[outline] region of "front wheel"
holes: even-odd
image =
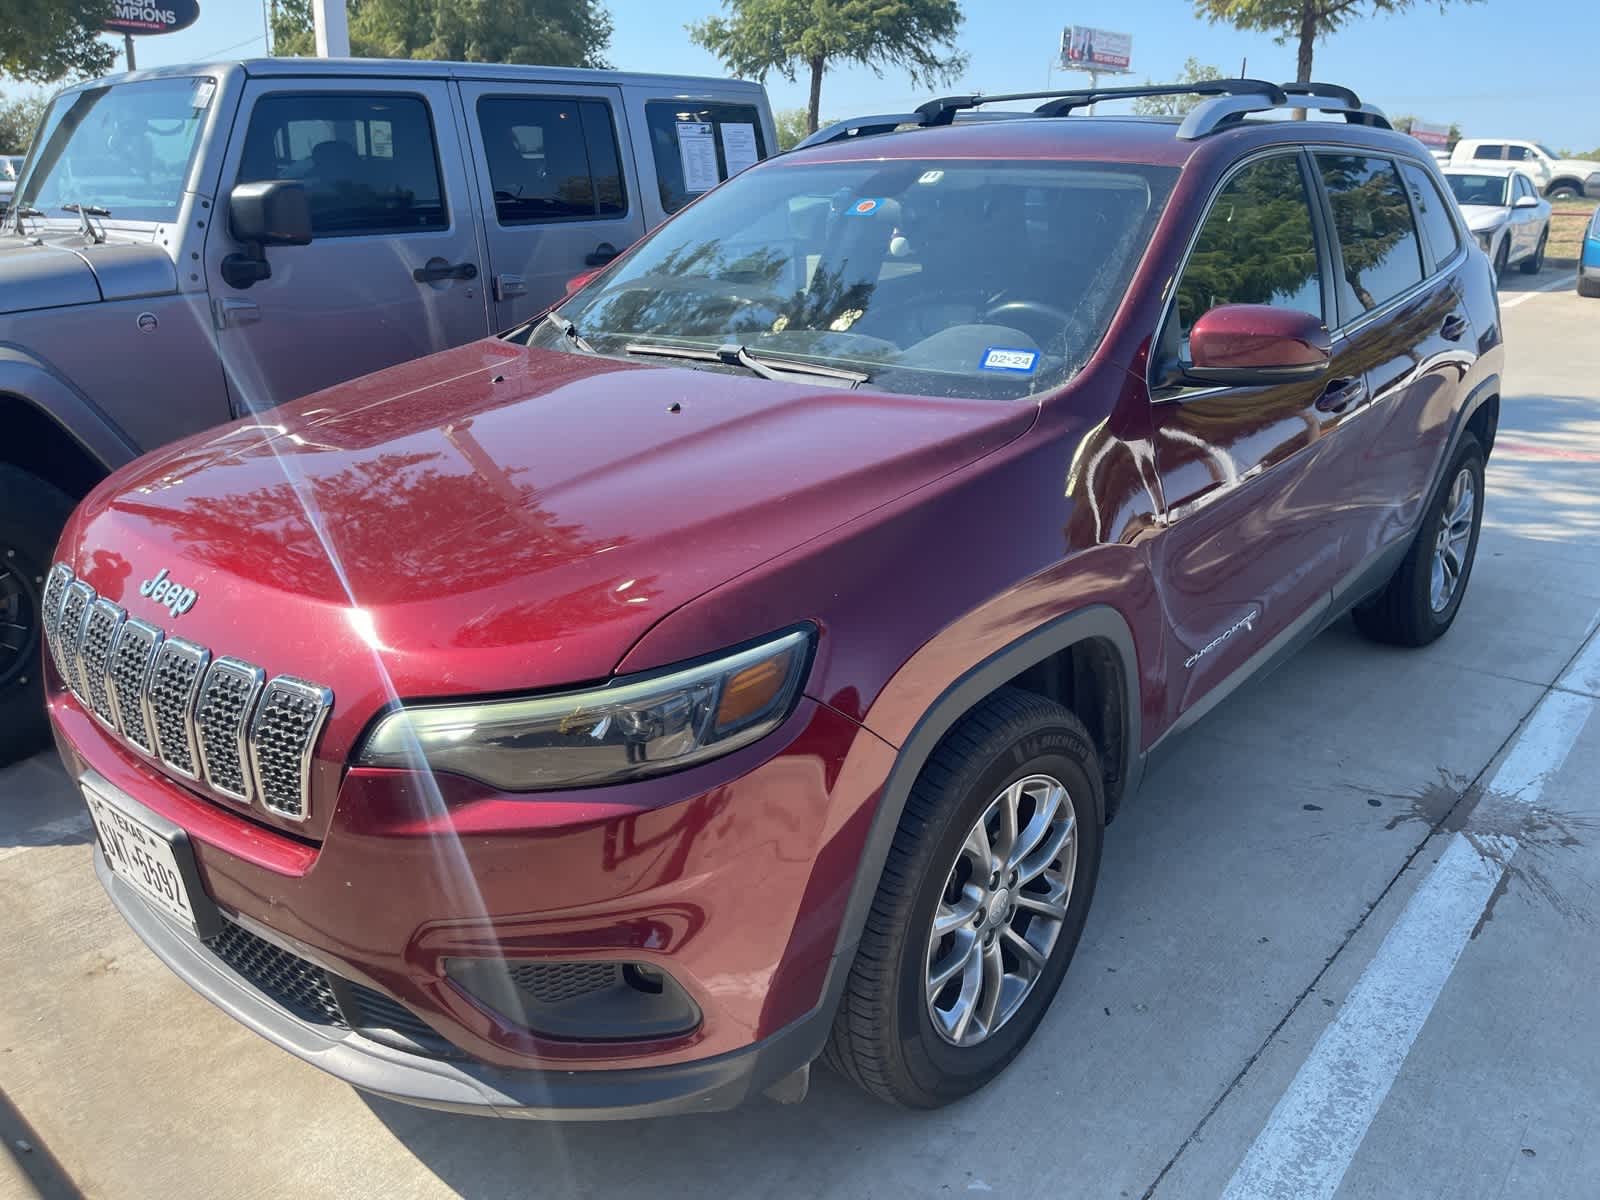
[[[889,1102],[916,1108],[935,1108],[974,1092],[999,1074],[1029,1040],[1059,987],[1083,930],[1098,872],[1104,808],[1097,754],[1083,725],[1068,709],[1035,694],[1007,687],[991,695],[953,728],[922,770],[902,815],[832,1030],[825,1061],[865,1090]]]
[[[1494,257],[1494,270],[1497,281],[1505,274],[1509,264],[1509,236],[1502,240]]]
[[[1580,274],[1577,281],[1577,291],[1580,296],[1588,298],[1600,298],[1600,278],[1590,278]]]
[[[1441,636],[1453,623],[1465,592],[1475,556],[1482,521],[1484,488],[1484,453],[1476,437],[1465,433],[1445,477],[1446,481],[1430,505],[1406,557],[1381,593],[1356,608],[1353,615],[1359,630],[1375,640],[1403,646],[1424,646]]]
[[[1576,185],[1568,183],[1560,183],[1551,187],[1546,194],[1547,198],[1553,200],[1578,198],[1581,194],[1580,190]]]
[[[49,569],[57,538],[71,510],[72,501],[52,485],[14,466],[0,463],[0,766],[27,756],[47,744],[48,730],[41,673],[41,605],[45,576]]]
[[[1548,239],[1548,227],[1540,236],[1535,254],[1521,263],[1521,269],[1524,274],[1536,275],[1543,269]]]

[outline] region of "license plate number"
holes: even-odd
[[[168,838],[140,820],[135,811],[130,810],[131,801],[118,802],[85,782],[83,792],[105,857],[113,873],[167,916],[192,932],[198,933],[196,917],[174,848]]]

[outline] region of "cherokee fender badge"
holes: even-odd
[[[1260,614],[1260,610],[1256,608],[1252,609],[1186,659],[1184,664],[1187,669],[1192,669],[1203,657],[1219,647],[1241,630],[1253,633],[1253,627]]]
[[[182,586],[167,578],[169,572],[164,567],[153,578],[142,581],[139,587],[139,593],[166,607],[176,617],[188,612],[197,600],[197,594],[194,589]]]

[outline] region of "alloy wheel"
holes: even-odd
[[[1076,812],[1063,783],[1048,775],[1031,775],[1007,786],[988,806],[969,831],[949,871],[934,916],[926,951],[925,995],[928,1014],[937,1033],[949,1044],[964,1047],[984,1042],[1014,1016],[1041,977],[1062,930],[1071,897],[1078,856]]]
[[[28,675],[28,664],[36,644],[37,630],[38,596],[36,582],[27,572],[14,548],[0,545],[0,685],[8,684],[18,677]]]
[[[1430,599],[1433,612],[1441,613],[1448,607],[1458,588],[1465,569],[1468,547],[1471,539],[1476,501],[1475,479],[1471,470],[1464,467],[1457,474],[1449,490],[1435,537],[1431,576]]]

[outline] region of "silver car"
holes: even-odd
[[[1542,268],[1550,230],[1552,205],[1539,195],[1531,179],[1517,168],[1492,164],[1445,168],[1444,175],[1474,237],[1495,266],[1497,277],[1512,265],[1518,265],[1525,274],[1537,274]]]
[[[259,413],[311,391],[508,328],[550,307],[575,276],[601,268],[674,210],[777,148],[766,92],[751,82],[568,69],[398,61],[272,59],[165,68],[84,83],[58,94],[41,124],[0,233],[0,733],[0,763],[31,750],[44,736],[36,614],[55,538],[74,500],[135,454],[233,417]]]

